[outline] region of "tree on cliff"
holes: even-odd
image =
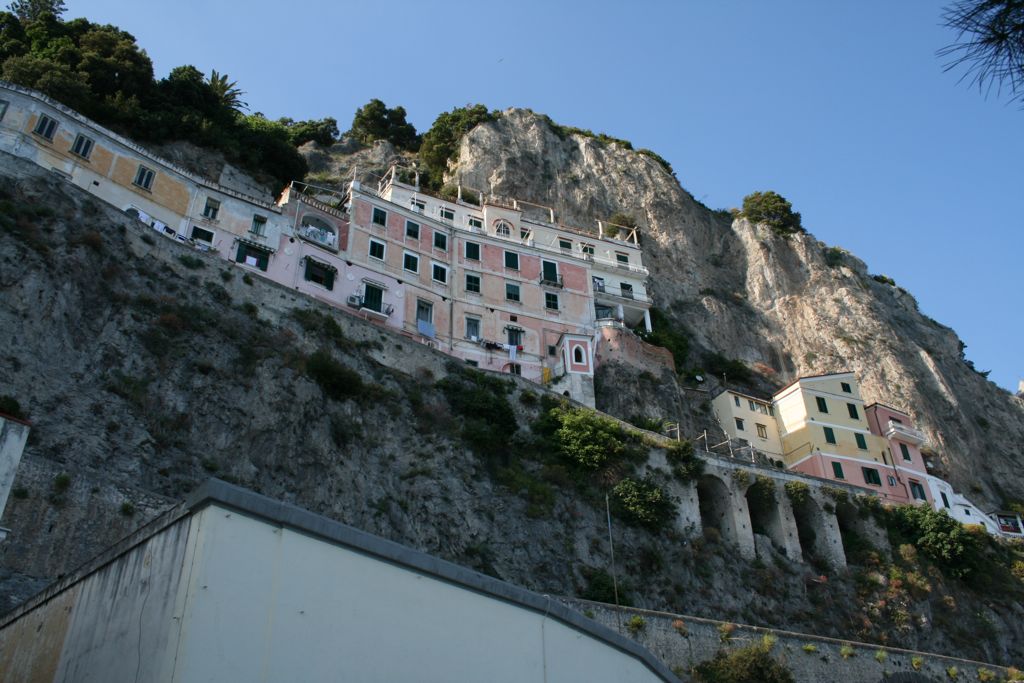
[[[6,8],[23,22],[28,22],[37,20],[45,13],[51,14],[55,17],[60,17],[66,10],[65,2],[62,0],[15,0]]]
[[[790,202],[774,191],[753,192],[744,198],[741,216],[756,224],[765,224],[778,234],[785,236],[798,232],[804,232],[801,222],[801,216],[799,212],[794,212]]]
[[[945,25],[957,31],[957,41],[939,51],[939,55],[950,59],[944,68],[948,71],[962,66],[967,69],[963,76],[987,95],[994,87],[999,95],[1005,87],[1012,100],[1024,100],[1024,0],[961,0],[945,8],[942,18]]]
[[[387,140],[400,149],[414,150],[418,148],[420,140],[414,127],[406,121],[406,111],[401,105],[389,109],[383,101],[375,98],[355,112],[350,133],[365,145],[378,140]]]

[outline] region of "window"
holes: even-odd
[[[618,264],[624,265],[628,266],[629,262],[629,255],[626,253],[616,252],[616,260]]]
[[[571,252],[572,246],[572,241],[564,239],[559,239],[559,248],[563,250],[570,250]]]
[[[194,240],[206,243],[212,243],[214,236],[214,232],[193,225],[190,237]]]
[[[465,335],[467,339],[474,340],[479,339],[481,335],[480,332],[481,321],[479,318],[466,316],[465,321]]]
[[[369,243],[369,257],[375,259],[383,261],[385,259],[386,247],[385,243],[370,238]]]
[[[470,228],[477,229],[482,229],[483,225],[483,221],[482,218],[471,216],[467,217],[467,222]]]
[[[911,480],[910,483],[910,487],[913,498],[917,500],[928,500],[924,490],[923,486],[919,482]]]
[[[852,389],[850,384],[845,382],[841,382],[841,388],[843,392],[848,393],[852,393]]]
[[[220,205],[219,201],[211,198],[207,198],[202,214],[203,217],[212,221],[216,221],[219,214]]]
[[[521,301],[520,294],[520,288],[519,284],[513,283],[506,283],[506,300],[510,301],[519,302]]]
[[[411,239],[418,240],[420,236],[420,226],[418,223],[411,221],[406,221],[405,233],[406,237]]]
[[[415,199],[411,199],[410,206],[413,211],[418,213],[422,213],[425,209],[425,202],[421,200]]]
[[[630,299],[634,299],[633,289],[633,285],[628,283],[622,282],[620,285],[620,293],[622,297]]]
[[[436,282],[443,284],[447,284],[448,280],[447,278],[448,274],[448,270],[446,266],[436,263],[432,263],[432,279]]]
[[[581,244],[581,252],[586,256],[593,257],[595,253],[595,247],[591,244]]]
[[[580,346],[576,346],[573,351],[573,362],[576,364],[583,364],[585,361],[583,348]]]
[[[433,322],[433,305],[431,302],[420,299],[417,300],[416,317],[417,322],[423,322],[429,324]]]
[[[825,398],[821,397],[816,397],[816,402],[818,411],[822,413],[828,413],[828,407]]]
[[[859,415],[858,410],[856,405],[852,403],[847,404],[849,416],[855,420],[859,420]]]
[[[254,236],[262,237],[266,235],[267,218],[260,216],[254,216],[251,224],[250,231]]]
[[[372,223],[379,226],[386,226],[387,218],[387,212],[380,208],[374,207],[372,211]]]
[[[47,140],[52,140],[56,131],[58,125],[57,121],[45,115],[41,115],[33,131],[34,133]]]
[[[756,422],[756,428],[758,437],[764,439],[768,438],[766,425],[761,424]]]
[[[559,279],[558,266],[557,262],[542,260],[542,282],[552,284],[559,284]]]
[[[881,486],[881,479],[877,469],[866,467],[861,467],[865,483],[872,485]]]
[[[855,433],[855,438],[858,448],[862,450],[867,450],[867,446],[866,439],[864,435],[860,433]]]
[[[507,343],[511,346],[522,346],[523,342],[524,330],[517,327],[506,327],[507,337]]]
[[[515,363],[511,363],[509,366],[509,373],[514,375],[521,376],[522,374],[522,365]]]
[[[481,291],[481,278],[479,274],[466,273],[465,280],[465,291],[469,293],[475,293],[479,294]]]
[[[832,467],[835,480],[836,478],[841,480],[845,478],[841,463],[836,461],[831,462]]]
[[[407,251],[403,253],[403,269],[410,272],[415,273],[419,273],[419,256],[415,254]]]
[[[528,229],[520,227],[520,237],[522,241],[527,241],[531,239],[531,231]]]
[[[827,443],[831,444],[835,444],[837,443],[835,435],[833,429],[829,427],[823,427],[825,439]]]
[[[89,158],[94,144],[94,140],[86,136],[78,134],[71,149],[72,153],[85,159]]]
[[[753,412],[756,411],[755,404],[752,400],[748,400],[749,410]]]
[[[249,266],[255,267],[261,270],[266,271],[268,267],[269,259],[269,252],[244,243],[239,243],[238,249],[236,255],[236,262],[243,263]]]
[[[554,345],[548,345],[547,347],[547,351],[548,355],[553,357],[557,356],[557,347]]]
[[[500,219],[495,222],[495,234],[500,237],[510,237],[512,226],[510,222]]]
[[[155,172],[140,164],[133,182],[133,184],[144,189],[149,190],[152,188]]]
[[[736,407],[740,407],[741,403],[740,399],[738,396],[734,396],[734,402]]]
[[[895,477],[891,475],[888,475],[887,478],[888,483],[890,487],[894,487],[897,485],[897,481]]]
[[[448,245],[448,237],[446,233],[434,231],[433,236],[433,247],[443,251],[447,251]]]
[[[441,219],[447,221],[453,221],[455,214],[453,209],[448,208],[444,207],[440,207],[439,212]]]
[[[950,505],[947,497],[945,492],[940,492],[940,494],[942,502],[945,508],[950,508]]]
[[[329,290],[333,290],[335,274],[335,269],[307,257],[305,268],[304,279],[320,285]]]
[[[744,431],[744,420],[741,418],[735,418],[734,417],[736,429],[740,431]]]
[[[5,115],[9,105],[9,102],[5,100],[0,100],[0,121],[2,121]]]
[[[506,268],[514,270],[519,270],[519,254],[515,252],[505,251],[504,254],[504,264]]]
[[[546,309],[555,311],[559,310],[559,298],[557,294],[549,292],[545,292],[545,307]]]
[[[364,287],[364,293],[361,307],[376,312],[382,312],[383,308],[383,289],[378,286],[366,283]]]
[[[466,365],[472,367],[479,367],[479,365],[478,361],[474,360],[467,360],[469,359],[465,360]]]
[[[480,261],[480,247],[479,243],[467,242],[465,244],[465,258],[469,260]]]
[[[912,458],[909,452],[907,445],[901,442],[899,445],[902,457],[906,461],[912,461]]]

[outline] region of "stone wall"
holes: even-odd
[[[597,329],[597,342],[595,352],[595,364],[619,361],[659,376],[665,367],[675,372],[675,364],[672,354],[666,349],[646,343],[633,333],[618,324],[612,325],[604,324]]]
[[[636,640],[660,659],[685,681],[692,681],[691,672],[695,666],[713,657],[720,650],[732,650],[762,642],[767,634],[777,640],[770,652],[792,672],[797,682],[842,681],[846,683],[882,683],[898,673],[906,683],[936,681],[978,681],[980,672],[985,669],[1004,680],[1007,674],[1002,666],[928,653],[792,632],[781,631],[700,618],[632,608],[621,608],[583,600],[561,599],[565,603],[606,626]]]

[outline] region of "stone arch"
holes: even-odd
[[[828,554],[821,534],[825,524],[823,512],[817,502],[810,496],[798,503],[793,505],[793,512],[797,527],[799,543],[804,560],[810,562],[815,558],[827,558]]]
[[[861,563],[865,557],[865,553],[875,546],[875,534],[857,506],[847,499],[836,500],[835,509],[835,515],[844,553],[848,562]]]
[[[752,534],[766,536],[775,548],[784,554],[787,554],[787,542],[783,519],[780,513],[779,502],[780,492],[770,478],[760,478],[748,487],[745,493]]]
[[[732,501],[732,495],[728,486],[720,477],[704,473],[697,482],[698,500],[702,527],[705,531],[712,527],[718,529],[723,540],[733,544],[738,544],[738,534],[734,521],[731,507]]]
[[[302,217],[301,223],[302,227],[311,227],[331,233],[336,233],[335,227],[321,217],[311,214],[307,214]]]

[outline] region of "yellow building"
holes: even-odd
[[[756,449],[777,458],[782,456],[783,450],[775,415],[775,410],[770,401],[730,390],[724,390],[712,400],[712,407],[717,420],[726,436],[752,446]]]

